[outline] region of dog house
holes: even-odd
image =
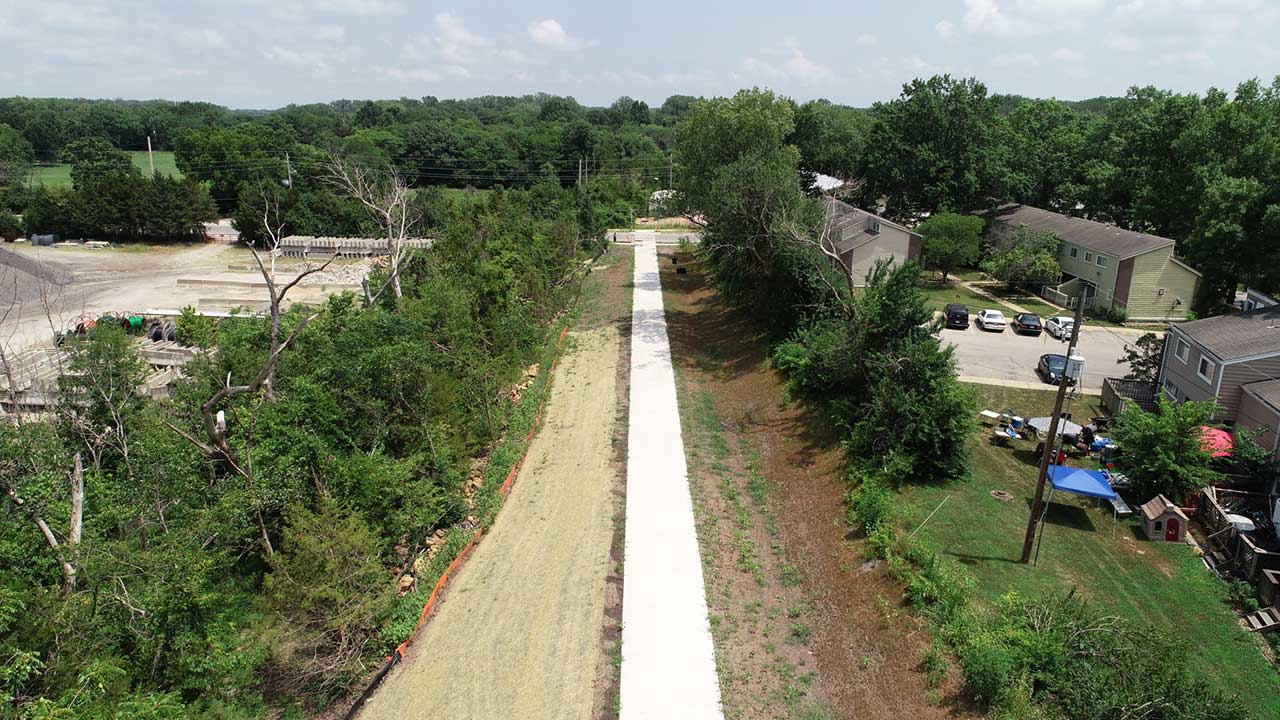
[[[1144,516],[1142,520],[1143,530],[1149,539],[1176,542],[1182,541],[1185,537],[1188,519],[1178,506],[1161,494],[1140,507]]]

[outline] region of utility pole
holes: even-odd
[[[669,154],[669,176],[668,189],[673,189],[674,185],[673,181],[674,165],[674,158],[673,154]]]
[[[154,177],[155,173],[155,168],[152,151],[151,133],[147,134],[147,150],[151,176]]]
[[[290,157],[288,152],[286,150],[285,154],[286,158],[287,174],[287,186],[292,188],[292,170]]]
[[[583,160],[581,154],[578,159],[578,166],[576,184],[581,187],[582,182]]]
[[[1058,435],[1059,424],[1068,387],[1067,369],[1075,352],[1082,323],[1085,291],[1083,286],[1080,295],[1077,299],[1071,336],[1067,353],[1067,362],[1060,380],[1048,434],[1041,460],[1035,494],[1027,527],[1020,563],[1027,564],[1030,560],[1038,524],[1042,510],[1044,493],[1050,461],[1054,456],[1056,447],[1060,439]],[[1075,381],[1082,382],[1082,378]]]

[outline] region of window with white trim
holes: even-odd
[[[1086,263],[1089,263],[1093,261],[1093,256],[1092,252],[1086,252],[1085,255],[1085,259],[1084,257]]]
[[[1180,400],[1180,391],[1176,384],[1175,384],[1166,378],[1164,382],[1164,391],[1169,398],[1174,401]]]
[[[1216,368],[1215,363],[1207,357],[1201,356],[1197,368],[1197,375],[1206,382],[1212,382]]]
[[[1069,250],[1069,254],[1071,258],[1078,258],[1078,248],[1072,246]]]
[[[1178,359],[1185,364],[1189,358],[1189,345],[1186,341],[1179,338],[1176,345],[1175,354]]]
[[[1096,258],[1096,263],[1098,267],[1107,267],[1108,261],[1108,257],[1104,255],[1097,255]]]

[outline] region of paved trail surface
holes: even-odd
[[[614,479],[610,464],[615,414],[616,371],[620,338],[614,326],[568,335],[565,354],[557,367],[543,425],[532,444],[529,455],[495,524],[454,579],[441,606],[410,650],[407,660],[393,671],[361,714],[362,720],[409,720],[586,719],[591,717],[612,529],[610,493]]]
[[[676,390],[659,277],[654,232],[636,232],[627,476],[621,687],[621,720],[720,720],[720,695],[677,404]]]

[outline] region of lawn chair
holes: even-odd
[[[1012,447],[1012,441],[1021,439],[1019,432],[1011,426],[1002,426],[993,430],[993,439],[997,444],[1008,447]]]

